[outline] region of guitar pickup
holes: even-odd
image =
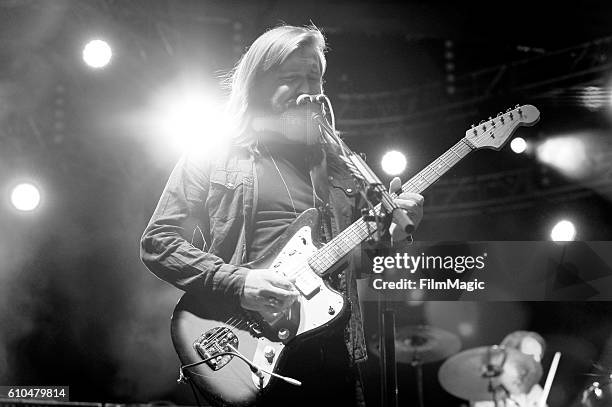
[[[316,277],[307,273],[303,273],[297,277],[294,283],[295,287],[305,296],[308,300],[320,290],[321,281]]]

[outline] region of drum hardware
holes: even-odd
[[[442,360],[458,352],[461,348],[461,341],[457,335],[439,328],[425,325],[410,325],[398,329],[395,335],[395,358],[398,363],[406,363],[415,368],[419,403],[419,407],[424,407],[423,380],[423,364],[430,363]],[[375,355],[381,355],[377,346],[370,348]],[[373,341],[375,344],[379,341]]]

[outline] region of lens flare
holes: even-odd
[[[23,183],[14,187],[11,194],[11,202],[16,209],[23,212],[29,212],[35,210],[39,206],[41,199],[40,191],[35,185],[28,183]]]
[[[561,220],[553,227],[551,231],[550,236],[553,241],[573,241],[576,234],[576,230],[574,225],[571,221],[567,220]]]
[[[112,57],[112,49],[108,43],[102,40],[96,40],[91,41],[86,44],[83,50],[82,56],[85,63],[89,66],[96,69],[106,67],[104,66],[108,65]]]
[[[401,152],[393,150],[388,152],[383,156],[381,164],[383,169],[387,174],[392,176],[401,174],[405,170],[407,163],[406,157]]]
[[[527,143],[524,139],[520,137],[515,137],[511,142],[510,146],[513,152],[520,154],[526,151],[527,147]]]

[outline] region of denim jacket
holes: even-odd
[[[204,295],[216,297],[238,308],[247,270],[239,266],[247,261],[258,200],[258,182],[253,155],[245,149],[234,149],[229,153],[207,158],[194,154],[184,155],[174,168],[164,189],[158,204],[141,239],[141,257],[146,266],[158,277],[185,291],[195,290]],[[337,277],[338,288],[350,301],[352,308],[351,318],[345,333],[347,347],[353,361],[363,360],[366,356],[365,342],[354,273],[359,262],[349,254],[349,267]],[[347,227],[358,212],[355,205],[357,189],[352,176],[347,172],[329,171],[329,201],[332,212],[332,228],[336,233]],[[199,227],[206,247],[198,248],[191,238]]]

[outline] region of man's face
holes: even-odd
[[[296,98],[302,94],[322,94],[322,76],[317,53],[311,46],[298,49],[291,53],[281,65],[266,72],[259,78],[254,90],[254,108],[261,113],[268,113],[280,114],[295,104]]]

